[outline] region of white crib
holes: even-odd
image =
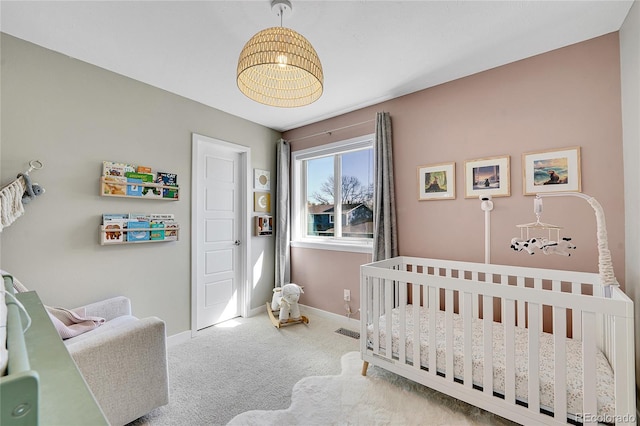
[[[398,257],[361,266],[361,348],[364,376],[369,363],[378,366],[469,403],[519,423],[564,424],[568,421],[587,424],[608,423],[636,425],[635,394],[633,302],[616,286],[603,286],[599,274],[406,257]]]

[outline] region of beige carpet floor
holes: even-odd
[[[233,420],[233,424],[272,425],[353,425],[448,424],[505,425],[511,423],[501,418],[376,367],[370,367],[366,377],[359,376],[361,362],[358,357],[359,340],[335,332],[339,327],[355,329],[340,321],[305,313],[310,319],[310,323],[275,329],[265,313],[249,318],[239,318],[199,332],[198,336],[188,342],[168,348],[170,391],[170,403],[133,422],[129,426],[194,425],[224,425]],[[429,412],[428,418],[417,414]],[[318,407],[314,412],[308,407]],[[323,419],[314,423],[313,419]]]

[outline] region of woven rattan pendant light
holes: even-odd
[[[315,50],[307,39],[293,30],[280,26],[265,29],[254,35],[246,44],[240,54],[237,70],[237,84],[241,92],[251,99],[263,104],[278,107],[298,107],[310,104],[317,100],[323,92],[323,72],[321,63]],[[291,3],[287,0],[271,0],[271,7],[281,18],[285,11],[291,10]]]

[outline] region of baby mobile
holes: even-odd
[[[610,251],[608,247],[608,242],[606,224],[603,208],[597,200],[589,195],[577,192],[559,192],[557,193],[545,193],[537,194],[534,203],[534,212],[536,216],[536,222],[516,226],[521,230],[521,238],[513,238],[511,242],[511,248],[518,252],[523,251],[533,255],[536,251],[541,251],[545,254],[557,254],[567,256],[571,255],[570,251],[576,248],[571,242],[571,238],[560,238],[560,226],[542,223],[540,219],[542,212],[542,197],[578,197],[587,201],[594,210],[596,221],[596,231],[598,250],[598,260],[599,274],[604,285],[609,286],[619,286],[615,277]],[[539,231],[546,232],[546,236],[532,236],[532,233]]]
[[[560,234],[561,227],[556,225],[544,223],[540,221],[543,209],[542,199],[540,195],[536,195],[534,202],[534,212],[536,216],[536,221],[531,223],[517,225],[520,230],[520,237],[514,237],[511,241],[511,248],[518,252],[524,251],[532,255],[540,251],[546,255],[555,254],[565,256],[571,256],[571,251],[577,247],[571,243],[571,237],[561,237]]]

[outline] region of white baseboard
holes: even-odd
[[[340,315],[305,305],[300,304],[301,311],[305,313],[309,312],[314,315],[330,319],[335,320],[342,323],[346,326],[360,330],[360,320],[349,318],[343,315]]]
[[[170,336],[167,337],[167,346],[170,347],[184,343],[188,341],[192,338],[192,334],[190,330],[182,332],[181,332],[177,334]]]
[[[257,308],[255,308],[250,310],[249,313],[248,317],[252,317],[262,313],[266,311],[266,304],[264,304]]]
[[[360,321],[356,319],[351,318],[305,305],[300,304],[301,312],[306,315],[307,314],[334,320],[344,325],[356,330],[360,330]],[[187,330],[167,337],[167,347],[171,347],[177,345],[187,342],[193,337],[191,331]],[[263,313],[266,309],[265,305],[250,310],[248,317],[252,317]]]

